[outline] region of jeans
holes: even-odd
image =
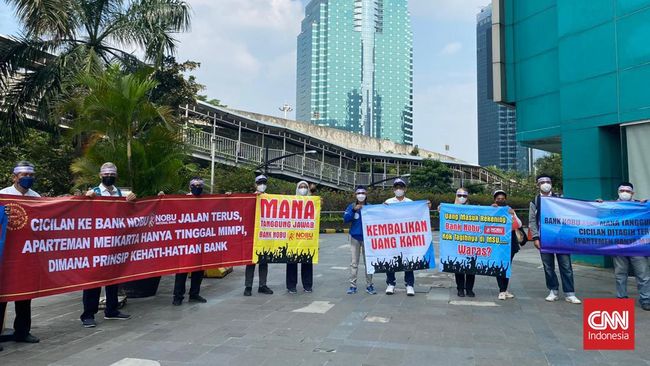
[[[506,292],[508,288],[510,278],[509,278],[505,276],[497,276],[496,279],[499,288],[499,292]],[[516,252],[511,252],[510,268],[512,268],[512,264],[514,256]]]
[[[313,286],[313,263],[301,263],[301,279],[304,290],[311,290]],[[286,285],[287,289],[295,289],[297,285],[298,277],[298,263],[287,263],[286,276]]]
[[[26,337],[30,333],[31,325],[31,299],[27,300],[17,301],[14,303],[15,307],[15,312],[16,314],[14,322],[14,339],[20,339]],[[0,327],[4,324],[4,320],[5,312],[7,306],[7,302],[0,302]],[[0,328],[0,333],[2,330]]]
[[[541,253],[541,257],[545,274],[546,285],[548,289],[557,293],[559,289],[558,277],[555,272],[555,258],[557,258],[562,284],[562,289],[566,296],[571,296],[575,295],[573,273],[571,262],[571,258],[569,254]]]
[[[89,289],[83,291],[83,301],[84,311],[80,318],[81,320],[90,319],[94,319],[94,315],[98,312],[99,306],[99,301],[101,293],[101,287],[97,288]],[[105,286],[106,299],[105,316],[114,316],[119,314],[118,305],[118,285]]]
[[[350,266],[350,274],[349,278],[350,286],[356,288],[357,286],[358,267],[360,256],[363,258],[364,265],[367,273],[364,245],[363,241],[360,241],[352,237],[351,238],[351,254],[352,254]],[[373,278],[372,274],[367,274],[366,272],[365,276],[366,280],[366,285],[369,286],[373,285],[372,278]]]
[[[258,276],[259,274],[259,287],[265,286],[267,282],[268,270],[268,263],[259,263]],[[246,265],[245,276],[245,287],[252,287],[254,275],[256,264]]]
[[[414,286],[414,272],[412,271],[405,271],[404,273],[404,277],[405,285],[408,286]],[[387,272],[386,275],[387,276],[386,280],[386,284],[395,286],[396,285],[396,281],[395,272]]]
[[[455,279],[457,287],[457,290],[464,290],[473,291],[473,287],[475,282],[475,275],[459,273],[455,273]]]
[[[650,303],[650,271],[648,267],[648,257],[636,256],[627,257],[621,256],[615,256],[613,258],[617,297],[622,298],[627,297],[627,282],[630,264],[632,267],[636,278],[639,295],[639,301],[641,304]]]
[[[186,281],[189,273],[177,273],[175,276],[175,281],[173,297],[176,299],[183,300],[186,289]],[[191,284],[190,288],[189,293],[190,298],[199,295],[200,291],[200,287],[203,279],[204,273],[203,269],[201,270],[192,272],[191,280]]]

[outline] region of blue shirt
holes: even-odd
[[[356,206],[356,203],[351,203],[346,209],[343,217],[345,223],[351,223],[349,234],[356,240],[363,241],[363,230],[361,214],[361,210],[356,212],[352,209]]]

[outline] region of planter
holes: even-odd
[[[140,280],[132,281],[124,283],[119,286],[121,292],[129,298],[141,298],[154,296],[156,294],[161,278],[162,277],[154,277]]]

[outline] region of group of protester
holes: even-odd
[[[346,294],[356,294],[359,259],[363,258],[365,267],[364,241],[362,227],[362,209],[367,204],[367,189],[360,185],[355,191],[354,202],[347,207],[343,217],[345,222],[350,224],[351,263],[349,269],[349,287]],[[573,273],[570,254],[540,253],[549,294],[544,300],[551,302],[559,300],[559,282],[554,268],[557,259],[565,300],[573,304],[582,303],[575,295]],[[650,310],[650,274],[647,257],[614,257],[617,298],[627,298],[627,281],[629,266],[633,268],[638,283],[640,302],[644,310]],[[100,184],[84,193],[89,198],[100,196],[111,197],[124,197],[128,201],[136,200],[136,195],[132,192],[124,193],[115,185],[118,177],[117,167],[112,163],[108,162],[101,166],[99,173]],[[14,167],[12,177],[13,185],[0,190],[0,194],[31,197],[41,197],[38,193],[31,189],[35,180],[35,167],[27,161],[21,161]],[[536,178],[540,193],[529,203],[529,229],[536,248],[541,249],[540,229],[540,197],[553,196],[551,178],[545,174]],[[36,344],[40,339],[31,334],[31,300],[15,301],[14,341]],[[99,309],[101,288],[85,289],[82,296],[83,311],[80,317],[83,326],[88,328],[97,327],[95,317]],[[119,310],[118,285],[105,286],[105,299],[104,320],[128,320],[131,316]],[[473,288],[476,276],[466,273],[456,273],[455,277],[458,297],[476,297]],[[406,182],[399,177],[392,182],[394,195],[383,203],[390,205],[411,201],[406,195]],[[192,271],[189,302],[204,303],[208,301],[199,294],[204,271]],[[178,306],[183,303],[188,273],[178,273],[175,277],[172,305]],[[286,265],[286,287],[289,294],[297,294],[298,264],[291,263]],[[307,293],[313,292],[313,265],[309,263],[300,263],[303,290]],[[258,293],[270,295],[274,293],[267,285],[268,263],[259,263],[258,273],[259,277]],[[508,213],[513,217],[511,260],[520,249],[515,233],[523,224],[510,207]],[[515,297],[508,289],[509,279],[505,277],[496,277],[499,292],[498,300],[507,300]],[[245,271],[244,296],[251,296],[256,264],[247,265]],[[624,182],[618,189],[620,201],[632,201],[634,192],[632,183]],[[205,182],[198,177],[190,181],[188,195],[202,196]],[[404,271],[404,279],[407,296],[414,296],[415,277],[413,271]],[[297,183],[295,195],[306,196],[313,194],[315,189],[304,180]],[[255,194],[266,194],[268,178],[259,174],[255,179]],[[394,272],[387,272],[385,294],[391,295],[395,294],[396,277]],[[493,195],[494,201],[493,206],[507,206],[507,193],[498,189]],[[469,205],[467,188],[458,188],[454,204]],[[366,274],[366,293],[376,295],[372,274]],[[7,303],[3,301],[0,305],[0,324],[3,324]]]

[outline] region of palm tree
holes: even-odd
[[[15,8],[16,14],[24,29],[22,35],[12,39],[8,46],[0,48],[0,94],[2,98],[0,109],[0,134],[14,141],[21,137],[27,120],[39,120],[53,122],[49,114],[60,99],[72,89],[79,74],[97,72],[110,63],[118,63],[124,68],[132,69],[141,63],[132,53],[138,49],[144,51],[145,60],[156,66],[161,64],[164,56],[175,52],[176,44],[173,34],[187,30],[190,24],[190,10],[187,2],[176,0],[52,0],[45,1],[23,0],[4,0]]]
[[[73,172],[80,175],[77,184],[82,186],[95,181],[102,162],[111,161],[117,165],[123,179],[139,194],[154,194],[160,190],[175,192],[184,185],[185,177],[178,173],[184,168],[185,153],[183,144],[178,135],[178,129],[174,123],[171,108],[164,106],[157,106],[148,100],[148,96],[157,83],[151,80],[146,73],[132,74],[123,74],[117,66],[110,66],[106,72],[95,75],[83,76],[80,80],[78,94],[63,105],[64,112],[74,116],[72,135],[82,135],[87,142],[84,155],[73,163],[71,168]]]

